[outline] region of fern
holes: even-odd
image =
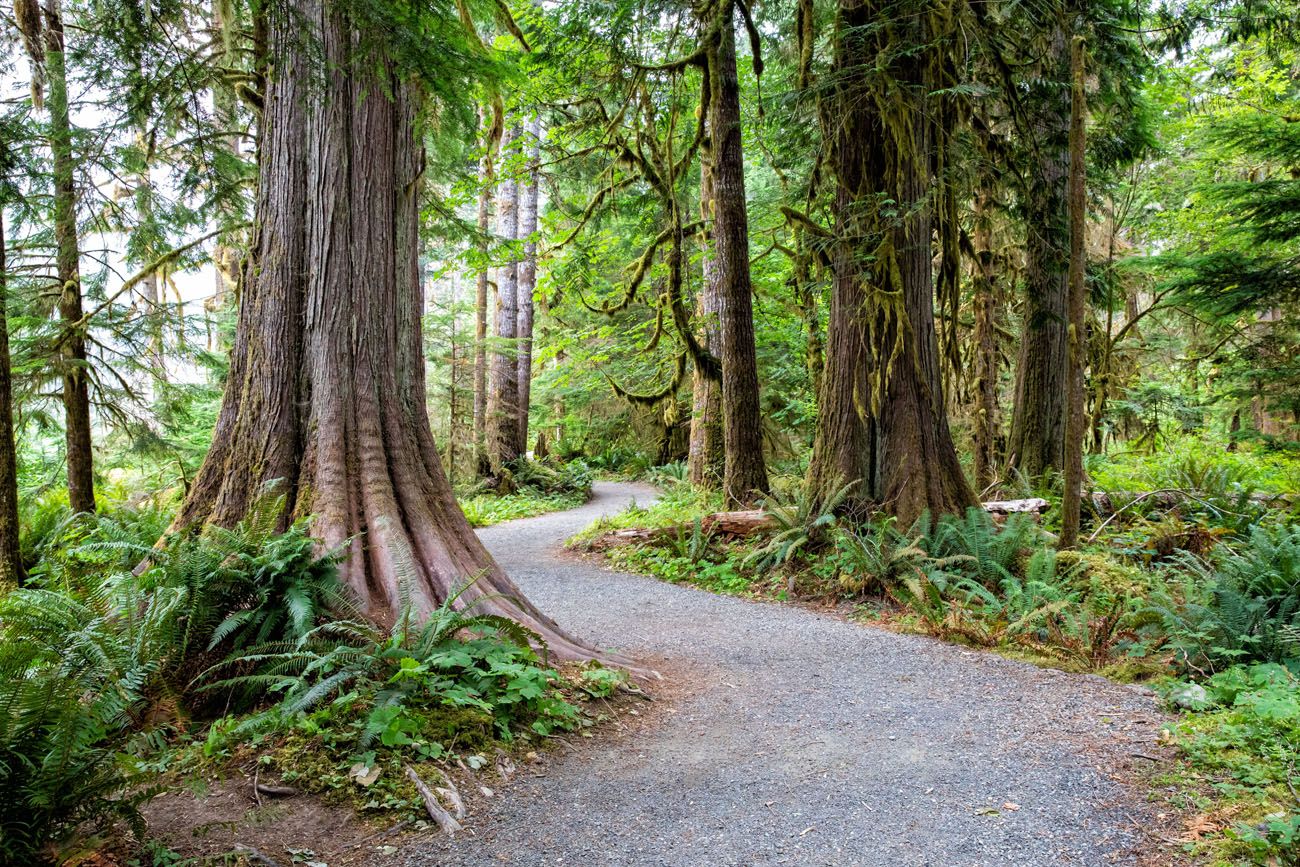
[[[1236,662],[1277,662],[1294,666],[1300,663],[1300,649],[1295,640],[1300,627],[1300,527],[1253,528],[1245,542],[1235,548],[1228,544],[1221,545],[1208,561],[1183,552],[1180,562],[1191,579],[1181,607],[1162,597],[1152,607],[1171,634],[1171,641],[1180,661],[1186,668],[1215,670]]]

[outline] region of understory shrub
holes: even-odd
[[[265,499],[234,529],[207,528],[200,534],[177,537],[157,549],[143,540],[156,523],[113,515],[97,518],[82,515],[59,531],[64,542],[32,570],[31,585],[0,598],[0,792],[0,854],[15,864],[57,851],[42,846],[68,838],[74,831],[93,832],[120,818],[139,824],[138,806],[152,794],[136,759],[159,740],[153,734],[183,728],[191,711],[201,705],[192,678],[213,661],[258,641],[308,634],[319,616],[342,602],[332,561],[315,554],[303,522],[283,534],[274,533],[275,500]],[[139,576],[125,570],[143,561],[148,563]]]
[[[405,617],[391,633],[356,617],[331,555],[320,556],[304,520],[276,533],[281,501],[268,495],[233,529],[210,527],[154,545],[160,522],[118,514],[67,521],[50,533],[46,555],[33,568],[30,585],[0,599],[0,863],[55,861],[88,837],[122,821],[142,832],[139,807],[155,793],[154,772],[168,763],[159,754],[219,713],[206,741],[215,750],[270,733],[316,738],[342,759],[373,761],[374,750],[386,750],[389,761],[430,760],[464,741],[510,740],[521,728],[539,735],[580,725],[582,718],[560,687],[592,695],[607,694],[622,674],[589,667],[567,682],[545,663],[540,639],[507,618],[454,610],[454,597],[420,625]]]
[[[1300,681],[1284,667],[1275,663],[1232,666],[1201,682],[1206,698],[1177,725],[1177,741],[1197,771],[1219,792],[1237,801],[1249,818],[1237,821],[1227,832],[1235,863],[1248,862],[1264,865],[1300,865],[1300,770],[1296,767],[1300,749]],[[1169,692],[1179,692],[1187,688],[1184,684],[1173,684]]]
[[[1264,662],[1280,663],[1300,672],[1300,527],[1260,527],[1254,528],[1242,544],[1223,543],[1206,560],[1185,554],[1181,563],[1188,577],[1181,605],[1166,599],[1159,607],[1180,665],[1187,670],[1212,672],[1237,663]]]

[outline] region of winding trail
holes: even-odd
[[[530,598],[567,628],[594,643],[653,660],[672,675],[665,699],[641,711],[654,719],[631,733],[585,742],[490,799],[477,796],[470,805],[470,830],[451,841],[420,842],[402,854],[407,864],[524,865],[981,865],[1136,864],[1146,852],[1140,826],[1150,824],[1140,794],[1112,778],[1130,772],[1124,758],[1151,745],[1163,718],[1149,696],[1096,677],[1062,674],[920,637],[867,628],[795,607],[747,601],[612,571],[560,551],[563,540],[600,516],[655,496],[645,485],[597,483],[593,500],[579,509],[488,527],[479,535]]]

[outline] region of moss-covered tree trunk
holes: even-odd
[[[482,608],[512,617],[543,634],[552,651],[565,658],[591,657],[593,650],[571,637],[528,602],[481,545],[454,500],[429,429],[421,338],[422,288],[418,263],[418,198],[423,159],[418,130],[420,95],[415,84],[382,57],[352,55],[359,36],[337,5],[318,0],[295,0],[290,11],[273,22],[274,71],[266,93],[253,259],[244,283],[228,385],[208,456],[177,519],[182,527],[206,521],[227,526],[243,518],[269,483],[275,482],[288,501],[281,519],[313,513],[312,531],[325,548],[343,546],[342,576],[370,618],[391,623],[407,599],[416,616],[426,615],[459,586],[476,579],[459,604],[485,597]],[[321,57],[302,43],[301,27],[315,38]]]
[[[1068,254],[1069,227],[1066,189],[1069,164],[1070,90],[1062,84],[1069,80],[1069,48],[1067,36],[1054,11],[1044,75],[1053,86],[1045,88],[1037,107],[1032,133],[1037,158],[1024,191],[1024,223],[1026,227],[1026,292],[1012,422],[1007,448],[1008,463],[1030,478],[1063,468],[1067,402],[1068,338],[1067,334]]]
[[[64,29],[60,0],[46,0],[43,8],[45,72],[49,89],[47,104],[50,117],[50,143],[53,160],[53,209],[56,250],[56,270],[60,286],[58,310],[64,329],[59,336],[62,400],[65,416],[66,474],[70,509],[75,512],[95,512],[89,379],[79,266],[79,245],[77,219],[77,197],[74,178],[75,161],[67,81]]]
[[[724,451],[723,491],[731,505],[750,504],[769,489],[762,446],[761,410],[755,345],[739,91],[735,48],[734,3],[723,2],[720,39],[709,60],[712,95],[709,118],[714,207],[713,235],[718,285],[718,309]]]
[[[900,51],[899,45],[928,46],[925,9],[909,9],[884,27],[878,19],[888,11],[872,0],[841,0],[837,20],[832,102],[826,115],[837,186],[834,207],[837,235],[827,359],[809,481],[814,497],[825,503],[844,484],[854,485],[844,505],[850,512],[879,507],[908,523],[926,510],[936,513],[960,511],[975,502],[953,445],[944,406],[935,323],[931,207],[932,115],[927,98],[932,89],[927,56]],[[881,191],[896,191],[897,203],[881,198]],[[885,75],[877,68],[882,59],[890,64]],[[882,115],[880,105],[895,109]]]
[[[701,365],[696,365],[693,372],[692,389],[692,413],[688,444],[688,476],[693,485],[716,489],[721,483],[725,467],[722,419],[721,382]],[[710,353],[716,355],[720,352],[718,271],[710,240],[705,238],[701,259],[701,286],[696,305],[697,318],[701,324],[701,344]],[[706,155],[701,161],[701,219],[707,223],[712,217],[714,202],[712,170]]]
[[[982,490],[995,482],[999,457],[998,442],[1001,426],[998,384],[1001,353],[997,331],[1000,303],[990,209],[991,195],[983,190],[975,194],[972,236],[974,252],[972,288],[975,325],[973,337],[973,346],[976,404],[973,430],[974,462],[977,483]]]
[[[19,545],[19,525],[17,491],[17,459],[13,420],[12,368],[8,331],[7,267],[3,211],[0,207],[0,592],[17,586],[22,580],[22,568]]]
[[[1082,36],[1074,36],[1071,47],[1071,113],[1069,143],[1069,247],[1068,298],[1069,330],[1068,409],[1064,448],[1064,483],[1061,532],[1059,542],[1062,548],[1074,547],[1078,540],[1081,517],[1084,436],[1086,427],[1085,408],[1085,370],[1087,343],[1085,332],[1087,299],[1085,286],[1086,256],[1085,238],[1087,209],[1085,147],[1084,42]]]

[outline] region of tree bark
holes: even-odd
[[[325,549],[341,549],[340,574],[370,618],[391,624],[405,608],[423,618],[461,585],[474,582],[456,603],[510,616],[540,633],[560,658],[591,658],[596,651],[568,635],[527,601],[487,553],[460,513],[441,465],[429,425],[421,336],[422,287],[418,265],[419,183],[424,163],[416,124],[421,98],[416,82],[380,55],[358,64],[352,54],[361,37],[337,5],[318,0],[295,0],[290,11],[272,20],[273,55],[279,59],[267,88],[253,260],[245,279],[228,384],[211,448],[177,519],[181,527],[207,521],[228,527],[248,514],[271,484],[285,498],[280,526],[293,516],[314,514],[311,531]],[[312,40],[311,54],[303,43],[304,29]]]
[[[520,196],[519,237],[525,239],[523,259],[519,265],[518,308],[518,333],[519,341],[517,382],[518,386],[518,441],[521,455],[527,450],[533,352],[534,298],[537,270],[537,244],[534,236],[538,227],[539,176],[541,125],[539,117],[532,117],[525,126],[525,148],[528,158],[528,180]]]
[[[2,205],[0,207],[0,592],[17,586],[23,581],[23,569],[20,556],[19,535],[17,460],[13,421],[12,367],[9,342],[7,314],[7,266]]]
[[[723,490],[729,504],[748,505],[769,490],[762,445],[761,412],[754,333],[738,75],[736,65],[733,1],[723,2],[721,36],[709,64],[712,86],[709,121],[714,197],[713,239],[718,272],[718,313],[722,376],[722,405],[724,448]]]
[[[1066,191],[1069,159],[1070,97],[1067,87],[1051,87],[1045,94],[1032,132],[1039,161],[1029,178],[1030,188],[1024,191],[1026,238],[1026,288],[1021,349],[1019,354],[1013,415],[1007,450],[1008,463],[1031,479],[1063,468],[1068,382],[1067,296],[1068,292],[1068,223]],[[1052,82],[1069,81],[1069,44],[1060,22],[1054,22],[1045,76]]]
[[[478,173],[479,193],[477,219],[479,238],[480,267],[476,281],[476,306],[473,397],[473,443],[476,472],[483,475],[489,468],[486,434],[487,426],[487,338],[489,283],[487,259],[488,253],[488,235],[492,207],[495,175],[494,166],[502,126],[499,115],[495,110],[484,106],[480,113],[484,129],[483,154],[480,159]]]
[[[690,482],[696,486],[713,489],[721,484],[725,468],[725,454],[723,436],[721,382],[697,364],[692,376],[692,413],[688,444],[688,474]],[[715,356],[720,353],[719,318],[720,311],[718,270],[711,240],[705,237],[702,244],[701,265],[701,286],[696,305],[697,317],[701,325],[702,347]],[[714,208],[714,194],[711,163],[705,154],[701,159],[700,207],[702,220],[708,223],[712,217]]]
[[[50,115],[50,142],[53,159],[54,201],[54,224],[56,247],[56,269],[60,285],[58,308],[64,329],[59,338],[62,379],[62,399],[65,415],[66,470],[69,505],[74,513],[95,512],[88,362],[85,342],[79,264],[79,247],[72,133],[67,85],[65,46],[60,0],[46,0],[44,7],[45,66],[49,90],[47,103]]]
[[[510,246],[509,260],[498,269],[498,299],[496,308],[494,333],[497,342],[492,359],[488,422],[489,453],[493,472],[499,472],[503,466],[513,463],[525,452],[519,439],[518,321],[518,285],[519,263],[514,257],[514,245],[519,233],[519,185],[511,173],[505,172],[498,193],[497,236]],[[506,130],[502,142],[503,162],[508,155],[519,135],[519,128],[512,123]]]
[[[1084,41],[1082,36],[1074,36],[1071,47],[1071,114],[1069,144],[1070,161],[1069,176],[1070,259],[1068,276],[1069,292],[1069,366],[1068,387],[1069,409],[1064,447],[1065,454],[1062,523],[1059,544],[1061,548],[1075,547],[1079,535],[1083,470],[1083,443],[1085,432],[1085,384],[1084,371],[1086,351],[1085,329],[1086,307],[1085,276],[1086,259],[1085,236],[1086,199],[1084,57]]]
[[[973,339],[975,345],[976,413],[974,429],[974,460],[978,487],[982,490],[995,483],[998,460],[998,437],[1001,427],[1001,416],[998,395],[998,386],[1000,353],[996,328],[999,311],[999,301],[989,209],[990,196],[985,192],[976,193],[973,221],[972,241],[974,249],[973,287],[975,324]]]
[[[834,208],[839,243],[833,261],[833,287],[827,363],[809,480],[811,495],[825,505],[843,484],[854,485],[843,507],[856,513],[874,505],[909,523],[923,512],[958,512],[975,503],[953,445],[944,406],[935,326],[930,191],[932,120],[927,95],[932,89],[923,59],[897,57],[897,47],[881,41],[894,37],[908,44],[927,45],[930,38],[922,14],[899,20],[896,28],[867,30],[883,11],[871,0],[840,0],[836,37],[835,88],[827,115],[837,186]],[[877,114],[875,105],[901,106],[907,113],[905,147],[889,147],[898,119]],[[897,206],[879,202],[879,190],[897,190]],[[879,57],[890,58],[887,77],[874,69]]]

